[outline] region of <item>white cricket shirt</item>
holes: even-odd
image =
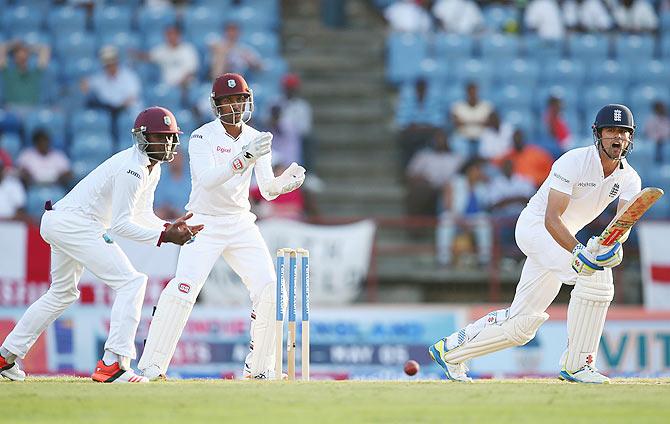
[[[133,146],[114,155],[101,164],[83,179],[62,199],[53,206],[56,211],[72,211],[94,219],[116,234],[135,241],[156,244],[164,227],[165,222],[156,216],[153,211],[154,192],[160,177],[160,164],[155,164],[150,173],[147,167],[151,162],[146,154],[139,151],[137,147]]]
[[[553,164],[551,172],[534,196],[530,200],[524,212],[525,218],[536,219],[543,222],[547,205],[549,192],[551,188],[570,195],[570,200],[567,208],[561,217],[567,228],[573,235],[601,214],[609,204],[618,197],[623,200],[628,201],[636,194],[641,191],[641,179],[635,170],[623,158],[619,167],[609,176],[605,178],[597,147],[593,145],[588,147],[576,148],[565,153]]]
[[[271,200],[277,197],[268,195],[268,185],[274,178],[271,163],[271,153],[262,156],[242,174],[233,174],[231,164],[233,158],[241,152],[244,147],[262,133],[243,123],[241,133],[236,140],[228,134],[218,119],[202,126],[193,132],[190,138],[188,147],[192,182],[192,189],[186,210],[202,214],[220,216],[232,216],[250,212],[249,191],[253,169],[255,170],[256,180],[264,198]]]

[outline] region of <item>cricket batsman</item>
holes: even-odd
[[[148,277],[136,271],[122,250],[109,235],[108,231],[129,239],[159,246],[163,243],[184,244],[202,229],[202,225],[189,226],[185,223],[190,213],[169,224],[155,216],[152,208],[155,188],[160,178],[160,163],[172,160],[179,142],[180,131],[173,113],[163,107],[151,107],[141,112],[137,117],[132,130],[135,145],[112,156],[85,177],[62,199],[52,206],[50,201],[46,203],[40,230],[41,236],[51,247],[51,285],[47,292],[30,306],[0,347],[0,374],[10,380],[23,381],[26,375],[16,364],[15,359],[24,357],[47,326],[62,314],[65,309],[79,298],[78,283],[85,267],[115,291],[115,299],[112,307],[109,335],[104,347],[104,354],[91,377],[94,381],[108,383],[138,383],[149,382],[147,378],[135,374],[129,363],[137,356],[134,342]]]
[[[584,246],[574,237],[577,232],[601,214],[609,204],[618,197],[618,211],[641,190],[641,179],[625,158],[632,151],[635,126],[632,112],[625,105],[609,104],[600,109],[592,126],[594,145],[568,151],[554,163],[550,174],[519,216],[515,232],[515,238],[520,249],[527,256],[512,304],[509,308],[494,311],[430,346],[429,354],[444,370],[449,380],[470,381],[465,363],[469,359],[510,347],[524,345],[534,338],[537,330],[549,317],[545,311],[557,295],[562,284],[574,285],[568,308],[568,346],[560,361],[561,369],[559,377],[565,380],[582,383],[608,383],[609,379],[597,371],[596,364],[599,343],[609,305],[615,295],[611,268],[620,264],[623,257],[623,250],[619,242],[609,247],[602,247],[595,236]],[[626,241],[628,233],[619,241]]]
[[[218,77],[213,84],[210,100],[215,119],[194,131],[189,140],[189,149],[192,189],[186,209],[193,214],[193,221],[206,227],[199,235],[197,243],[187,244],[181,248],[175,277],[168,284],[161,294],[152,319],[144,350],[138,365],[144,375],[152,380],[165,375],[179,339],[198,295],[215,262],[221,255],[241,279],[249,291],[252,303],[250,352],[246,358],[243,374],[246,378],[268,379],[272,377],[271,372],[274,366],[275,336],[273,324],[276,299],[275,292],[276,277],[271,256],[255,222],[256,216],[250,212],[249,189],[253,171],[264,199],[272,200],[301,186],[305,178],[305,169],[293,162],[281,175],[274,177],[271,165],[271,133],[258,131],[247,124],[253,111],[253,92],[240,74],[227,73]]]

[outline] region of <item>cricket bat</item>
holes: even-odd
[[[662,189],[653,187],[647,187],[632,198],[621,211],[619,211],[599,237],[599,244],[603,246],[611,246],[621,239],[621,238],[642,216],[664,193]]]

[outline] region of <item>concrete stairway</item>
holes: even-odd
[[[283,21],[282,36],[285,48],[284,54],[291,68],[303,77],[302,95],[311,102],[314,112],[314,132],[319,142],[316,171],[326,184],[326,189],[318,198],[321,213],[326,216],[400,216],[403,212],[403,189],[397,180],[397,156],[394,136],[391,128],[393,115],[392,92],[384,83],[384,58],[385,24],[366,0],[347,0],[348,26],[344,29],[327,28],[320,22],[319,1],[283,1]]]

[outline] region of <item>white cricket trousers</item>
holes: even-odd
[[[527,256],[510,310],[509,318],[520,314],[529,315],[535,315],[545,312],[558,294],[562,284],[574,284],[578,276],[571,267],[572,254],[560,246],[553,238],[545,228],[543,220],[533,216],[524,210],[520,215],[516,225],[515,232],[516,243],[523,253]]]
[[[134,340],[140,318],[142,305],[146,287],[147,277],[135,270],[127,257],[117,244],[104,238],[105,228],[96,220],[71,211],[46,211],[42,217],[40,232],[42,237],[51,247],[51,285],[47,292],[30,306],[3,343],[4,347],[19,357],[24,358],[37,339],[50,323],[60,316],[65,309],[79,298],[78,284],[85,267],[115,291],[115,299],[111,310],[110,331],[104,349],[123,357],[134,359],[136,355]]]

